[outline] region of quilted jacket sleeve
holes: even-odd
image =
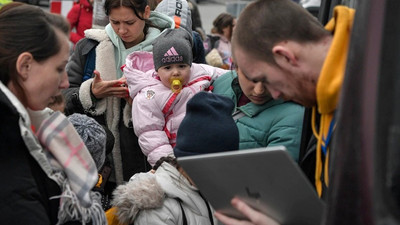
[[[135,133],[138,137],[140,146],[143,152],[147,157],[149,163],[153,166],[158,159],[169,154],[173,153],[173,149],[169,142],[169,140],[164,130],[165,122],[164,115],[160,106],[156,102],[155,98],[150,99],[146,98],[145,91],[142,91],[134,98],[132,106],[132,120]]]
[[[288,102],[283,104],[285,104],[286,110],[282,108],[280,116],[275,119],[271,127],[267,142],[269,146],[273,146],[284,145],[289,153],[295,161],[298,161],[300,146],[302,130],[302,125],[304,113],[304,108],[294,103]]]
[[[218,78],[220,76],[230,71],[231,70],[227,70],[212,66],[205,64],[199,64],[193,63],[192,66],[192,74],[195,76],[200,76],[198,75],[204,76],[202,75],[207,75],[211,76],[212,80],[210,81],[212,82]]]

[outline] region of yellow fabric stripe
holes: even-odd
[[[118,211],[117,207],[113,207],[109,209],[105,212],[107,221],[108,223],[106,224],[111,225],[124,225],[126,224],[120,223],[120,222],[117,215],[117,209]]]
[[[324,175],[325,175],[324,178],[325,184],[328,188],[329,184],[329,169],[328,171],[329,165],[329,157],[330,159],[329,155],[330,157],[329,152],[330,152],[329,147],[327,150],[325,162]]]
[[[320,115],[333,113],[336,108],[344,76],[345,68],[346,64],[348,47],[354,14],[354,10],[348,8],[343,6],[336,6],[334,12],[334,18],[329,21],[325,28],[329,31],[333,32],[334,34],[330,49],[327,55],[319,77],[316,90],[317,94],[318,111],[322,114]]]
[[[323,139],[326,139],[331,121],[333,117],[333,114],[329,114],[327,115],[321,116],[319,131],[317,135],[314,135],[317,137],[316,156],[316,164],[315,179],[315,183],[318,195],[321,196],[322,192],[322,182],[321,177],[323,165],[322,158],[322,147],[320,146],[324,145],[325,147],[325,143]],[[315,125],[315,121],[313,124],[313,130],[317,131],[316,130]],[[328,164],[327,160],[330,158],[326,156],[325,163]],[[313,111],[313,115],[316,113],[314,109]],[[327,175],[327,173],[326,169],[325,171],[326,172],[324,175]],[[329,177],[325,176],[325,179],[329,179],[327,178]],[[315,118],[315,116],[313,116],[313,121]],[[328,151],[327,154],[328,156]]]
[[[348,47],[350,40],[350,35],[352,27],[355,11],[344,6],[336,6],[334,10],[334,16],[325,27],[325,29],[334,33],[332,43],[321,71],[316,90],[317,98],[318,111],[321,115],[320,120],[320,128],[318,132],[316,131],[315,124],[315,109],[313,109],[312,125],[314,134],[318,140],[317,142],[316,157],[315,183],[318,195],[321,197],[322,193],[322,182],[321,177],[322,173],[322,169],[324,166],[324,180],[327,187],[329,183],[329,173],[328,169],[329,161],[329,148],[327,148],[325,163],[322,163],[322,152],[321,145],[324,144],[322,138],[326,138],[328,133],[329,127],[338,103],[341,87],[343,82],[347,58]]]

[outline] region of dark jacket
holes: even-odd
[[[302,134],[300,150],[299,159],[299,164],[301,168],[309,180],[311,184],[315,187],[315,180],[316,158],[316,154],[317,140],[313,133],[311,125],[312,115],[311,117],[312,112],[312,108],[306,108],[304,114]],[[328,188],[325,184],[325,182],[323,182],[321,199],[326,199],[327,192]],[[320,116],[317,112],[316,117],[316,128],[319,129],[319,122]],[[322,153],[321,159],[324,163],[325,157]],[[330,142],[329,147],[332,150],[331,146],[333,142]],[[332,171],[331,169],[332,163],[329,166],[329,170]],[[322,175],[324,173],[325,167],[323,167]],[[335,132],[331,135],[334,136]],[[321,178],[324,179],[324,177]]]
[[[56,224],[58,220],[57,218],[59,205],[59,199],[49,199],[52,197],[61,195],[61,191],[57,183],[49,178],[37,162],[30,153],[21,135],[21,128],[19,121],[23,119],[8,97],[0,89],[0,114],[2,118],[0,124],[1,124],[0,135],[0,178],[4,184],[0,191],[0,210],[1,224]],[[79,222],[71,222],[67,224],[82,224]],[[27,131],[23,131],[25,136]]]

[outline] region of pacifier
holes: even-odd
[[[182,83],[180,79],[181,78],[172,78],[170,79],[171,87],[171,91],[175,93],[179,93],[182,89]]]

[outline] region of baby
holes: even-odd
[[[126,78],[132,100],[132,120],[135,133],[138,137],[140,146],[143,152],[147,157],[148,161],[152,166],[162,157],[172,154],[176,141],[176,134],[179,126],[186,112],[186,103],[197,93],[201,91],[209,91],[212,83],[216,78],[227,71],[222,69],[203,64],[192,63],[192,36],[185,30],[181,28],[177,29],[168,29],[161,34],[153,43],[153,54],[148,52],[134,52],[128,55],[124,69],[124,75]]]

